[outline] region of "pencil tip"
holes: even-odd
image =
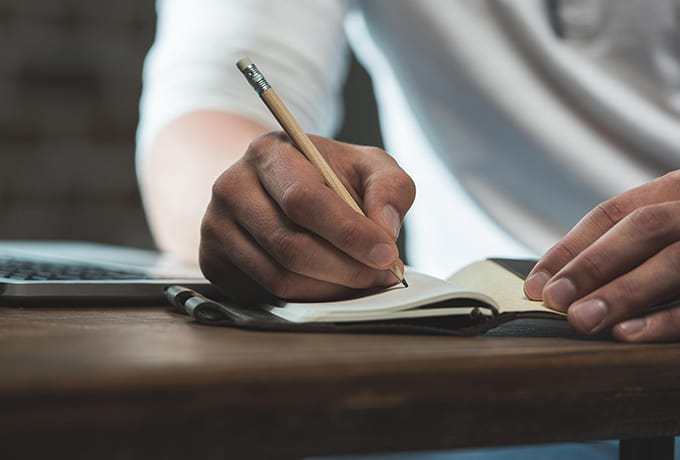
[[[405,278],[404,277],[401,281],[402,285],[407,288],[409,285]]]

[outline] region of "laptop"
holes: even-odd
[[[208,295],[216,293],[197,267],[182,263],[170,256],[146,250],[84,242],[28,241],[0,241],[0,304],[15,306],[48,305],[162,305],[166,303],[164,290],[168,285],[180,284]]]

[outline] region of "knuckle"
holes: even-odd
[[[384,150],[378,147],[372,146],[361,146],[358,150],[354,150],[360,152],[361,156],[366,159],[372,164],[377,165],[388,168],[395,167],[399,167],[398,163],[394,157]]]
[[[554,265],[553,270],[560,268],[564,265],[569,261],[573,259],[577,256],[577,252],[565,241],[560,241],[551,248],[549,252],[549,258],[555,262]],[[544,262],[542,265],[546,265]]]
[[[252,140],[249,146],[249,150],[251,148],[257,151],[267,150],[275,144],[280,142],[285,139],[285,134],[281,131],[272,131],[265,133],[258,136]]]
[[[272,237],[273,252],[274,252],[277,260],[282,266],[292,271],[298,271],[304,268],[307,260],[306,251],[304,251],[304,237],[299,234],[293,233],[287,230],[281,230],[275,232]]]
[[[286,142],[287,140],[284,133],[280,131],[273,131],[271,132],[265,133],[258,136],[252,140],[247,149],[244,157],[250,164],[260,164],[276,145],[282,142]]]
[[[614,199],[610,199],[599,204],[595,207],[591,216],[594,222],[599,226],[603,228],[608,228],[616,224],[626,216],[626,213],[622,206]]]
[[[287,216],[296,221],[301,214],[305,212],[305,208],[309,205],[309,201],[313,194],[309,187],[299,182],[296,182],[287,187],[284,191],[281,197],[281,207],[283,211]]]
[[[674,217],[669,211],[666,206],[660,205],[648,206],[637,209],[630,214],[629,218],[635,232],[647,236],[655,236],[664,233],[672,223]]]
[[[416,194],[416,185],[413,179],[406,173],[402,171],[402,179],[403,183],[401,188],[407,195],[409,199],[410,205],[414,202]]]
[[[382,149],[378,147],[372,146],[367,146],[363,147],[363,154],[370,157],[377,157],[379,158],[386,157],[394,161],[394,159]]]
[[[679,170],[675,170],[667,173],[665,174],[661,177],[661,181],[667,182],[669,183],[676,188],[680,188],[680,168]]]
[[[415,195],[415,184],[413,180],[404,170],[397,166],[396,173],[392,174],[391,180],[391,185],[395,188],[401,193],[407,193],[410,195]]]
[[[230,180],[229,175],[229,171],[224,171],[215,181],[212,186],[211,193],[213,199],[220,199],[225,196],[229,196]]]
[[[632,276],[623,276],[617,280],[617,282],[613,285],[615,289],[615,300],[611,303],[614,305],[621,305],[626,311],[635,311],[643,308],[636,299],[638,299],[640,291],[640,287],[639,285]]]
[[[605,252],[588,251],[581,254],[577,260],[587,274],[590,279],[602,280],[606,279],[606,265],[608,258]]]
[[[393,203],[398,205],[402,212],[406,212],[413,203],[416,195],[416,185],[412,178],[402,169],[397,165],[391,169],[382,169],[378,172],[367,179],[364,186],[371,189]]]
[[[211,197],[212,201],[225,205],[234,197],[239,195],[237,193],[239,181],[238,163],[221,174],[214,182],[211,189]]]

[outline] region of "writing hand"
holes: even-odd
[[[388,269],[399,258],[395,242],[404,216],[415,198],[415,184],[389,155],[380,149],[346,144],[311,135],[313,141],[366,213],[366,218],[355,211],[326,186],[321,175],[290,142],[284,133],[270,133],[255,140],[241,159],[219,177],[213,188],[212,198],[203,220],[201,232],[200,265],[205,277],[231,296],[247,300],[259,298],[262,288],[279,298],[303,300],[320,300],[349,296],[353,290],[386,286],[398,282]]]
[[[680,297],[680,171],[675,171],[644,185],[626,192],[599,205],[584,217],[570,232],[541,258],[525,283],[525,294],[532,299],[541,299],[551,308],[568,313],[569,321],[576,329],[585,333],[596,333],[612,326],[615,338],[625,342],[680,340],[680,307],[653,312],[651,307]]]

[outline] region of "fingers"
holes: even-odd
[[[201,269],[206,278],[220,288],[225,294],[240,300],[250,301],[262,299],[262,294],[252,283],[251,279],[269,292],[280,298],[299,300],[323,300],[349,296],[353,292],[351,289],[341,286],[310,278],[285,270],[260,248],[246,232],[228,219],[216,221],[212,219],[203,219],[200,259]]]
[[[680,294],[680,243],[676,242],[668,246],[646,261],[632,270],[624,274],[572,304],[568,310],[568,317],[571,324],[578,330],[585,333],[596,333],[623,321],[637,317],[650,311],[651,307],[667,302]]]
[[[348,256],[317,236],[301,229],[283,215],[260,185],[255,172],[249,169],[240,169],[226,174],[233,176],[221,178],[229,185],[224,185],[217,197],[247,193],[247,199],[235,200],[223,200],[222,206],[229,214],[255,241],[263,249],[284,269],[307,277],[358,289],[394,284],[394,277],[389,271],[373,269]],[[237,184],[252,184],[247,191],[237,189]]]
[[[629,320],[616,325],[613,330],[613,334],[616,339],[627,342],[676,341],[680,339],[680,308],[675,307],[650,314],[645,317]]]
[[[524,287],[525,293],[529,299],[540,300],[545,286],[552,277],[568,263],[620,221],[633,211],[644,206],[677,200],[680,195],[680,172],[675,171],[641,186],[628,191],[599,205],[590,212],[559,242],[548,251],[537,264],[527,278]]]
[[[551,308],[566,312],[568,307],[576,300],[586,295],[639,265],[662,249],[680,238],[680,219],[674,217],[680,215],[680,202],[671,202],[639,208],[627,216],[601,237],[577,255],[552,277],[543,290],[543,302]]]
[[[398,258],[398,252],[392,236],[370,219],[357,213],[330,189],[324,183],[321,175],[293,146],[278,139],[263,137],[251,146],[245,159],[254,165],[259,180],[271,198],[275,201],[286,216],[295,224],[314,233],[351,257],[366,265],[376,269],[388,269]]]
[[[213,198],[203,221],[201,247],[201,266],[207,278],[226,291],[258,291],[258,285],[281,298],[306,300],[335,298],[352,294],[357,289],[389,285],[396,281],[388,269],[399,261],[395,241],[401,221],[413,201],[414,193],[413,183],[388,155],[377,149],[354,146],[314,137],[314,141],[357,201],[368,200],[371,216],[367,217],[355,211],[325,184],[321,175],[283,134],[272,133],[259,138],[251,144],[245,156],[218,179],[213,189]]]
[[[414,182],[399,166],[394,159],[385,152],[376,148],[364,148],[364,152],[356,167],[358,174],[363,197],[363,208],[367,216],[372,220],[376,222],[396,240],[398,236],[404,217],[414,201],[416,190]]]
[[[628,214],[627,203],[614,199],[599,205],[590,212],[560,241],[545,254],[532,270],[525,283],[524,290],[528,298],[538,300],[542,299],[542,291],[546,284],[552,277],[556,273],[608,230]]]

